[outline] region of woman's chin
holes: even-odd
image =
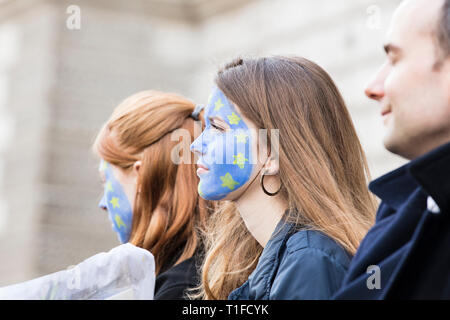
[[[201,195],[202,198],[206,200],[213,201],[219,201],[226,200],[226,199],[228,195],[226,194],[208,193],[209,194],[205,194]]]

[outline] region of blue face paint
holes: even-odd
[[[230,102],[220,90],[216,87],[212,92],[205,110],[205,129],[199,137],[191,144],[191,151],[197,151],[200,155],[198,164],[205,166],[209,170],[199,174],[200,182],[198,186],[198,191],[201,197],[208,200],[220,200],[224,198],[231,192],[235,191],[243,185],[250,179],[253,167],[250,131],[241,116]],[[209,118],[220,117],[230,128],[223,132],[216,129]]]
[[[100,166],[100,170],[104,172],[105,176],[105,187],[104,194],[99,204],[99,208],[106,208],[109,214],[109,217],[112,223],[113,229],[118,235],[119,240],[122,244],[128,242],[130,237],[132,224],[132,209],[127,197],[119,182],[114,176],[110,164],[102,160]]]

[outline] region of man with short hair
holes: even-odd
[[[376,223],[363,240],[352,262],[341,288],[334,297],[338,299],[450,299],[450,0],[404,0],[395,13],[389,30],[385,50],[388,58],[366,90],[366,96],[379,102],[386,132],[383,141],[386,149],[412,161],[404,166],[372,182],[368,188],[382,200],[377,213]]]

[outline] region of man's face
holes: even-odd
[[[436,65],[439,49],[435,35],[439,14],[442,10],[443,0],[406,0],[396,11],[389,30],[385,48],[388,58],[366,90],[366,95],[370,98],[380,102],[383,121],[386,130],[383,143],[388,150],[409,159],[413,159],[428,152],[441,145],[450,141],[450,60],[448,56],[438,69]]]

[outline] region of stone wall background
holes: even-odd
[[[96,207],[102,192],[97,172],[98,161],[89,150],[96,133],[118,103],[132,93],[148,88],[179,93],[199,102],[206,102],[215,72],[223,63],[237,56],[273,55],[277,54],[300,55],[313,60],[326,69],[335,80],[347,103],[370,164],[374,178],[401,165],[404,161],[384,150],[381,142],[382,126],[378,107],[364,96],[363,87],[384,60],[382,45],[391,14],[401,0],[314,0],[127,0],[68,1],[64,0],[0,0],[0,287],[60,270],[77,263],[96,253],[109,250],[118,243],[107,216]],[[71,4],[81,8],[81,29],[69,30],[65,22],[70,15],[66,11]]]

